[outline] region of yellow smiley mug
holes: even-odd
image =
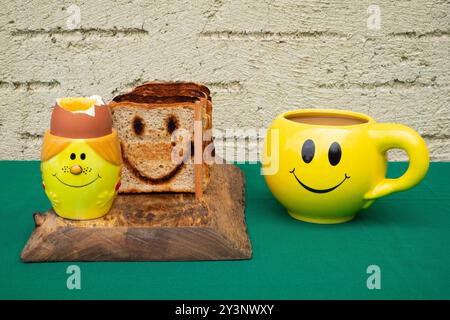
[[[429,157],[425,142],[417,132],[408,127],[398,124],[380,124],[367,115],[349,111],[325,109],[304,109],[282,113],[274,120],[268,129],[262,152],[262,173],[272,194],[286,209],[293,218],[307,222],[327,224],[342,223],[353,219],[360,209],[369,207],[376,199],[394,192],[406,190],[418,184],[428,171]],[[405,150],[409,158],[409,167],[401,177],[394,179],[386,178],[387,160],[386,151],[393,148],[399,148]]]

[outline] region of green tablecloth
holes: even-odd
[[[253,246],[253,259],[246,261],[112,263],[74,263],[81,267],[81,290],[68,290],[66,268],[73,263],[48,263],[26,264],[20,261],[19,255],[33,228],[32,213],[37,210],[44,211],[50,206],[41,187],[39,162],[1,161],[0,168],[2,202],[0,230],[0,298],[50,298],[73,299],[85,298],[214,299],[248,299],[355,298],[371,299],[390,298],[450,298],[450,163],[433,163],[425,180],[413,190],[385,197],[377,202],[368,210],[361,213],[355,221],[340,225],[314,225],[293,220],[271,196],[259,171],[259,165],[242,165],[246,178],[247,206],[246,211],[248,227]],[[368,290],[366,284],[367,277],[366,268],[370,265],[378,265],[381,269],[381,290]],[[391,163],[389,167],[390,176],[398,176],[406,167],[406,163]]]

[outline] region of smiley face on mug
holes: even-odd
[[[301,211],[314,213],[314,216],[322,215],[326,217],[339,216],[346,212],[352,212],[364,206],[364,193],[369,190],[374,171],[370,168],[370,161],[365,161],[365,155],[369,155],[373,158],[383,157],[377,154],[373,146],[364,144],[364,134],[352,131],[347,128],[334,128],[332,135],[328,135],[320,127],[311,127],[295,133],[292,137],[286,140],[284,150],[280,156],[279,172],[275,175],[286,185],[283,197],[291,210],[287,209],[291,212]]]
[[[336,189],[342,185],[346,180],[352,178],[344,171],[344,176],[341,181],[333,186],[327,187],[323,189],[318,189],[306,184],[300,180],[297,176],[295,172],[295,168],[294,166],[290,172],[295,178],[299,184],[301,186],[305,189],[310,192],[317,193],[327,193],[332,191]],[[314,142],[312,139],[308,139],[302,144],[301,155],[302,159],[305,164],[311,163],[314,159],[316,147]],[[328,160],[330,165],[335,167],[339,165],[342,157],[342,149],[339,143],[335,141],[330,146],[328,152]]]
[[[296,219],[301,212],[301,219],[327,223],[328,220],[350,219],[354,213],[365,205],[364,195],[371,187],[371,183],[377,170],[386,170],[383,166],[382,155],[378,153],[373,145],[365,143],[366,132],[358,130],[350,130],[348,126],[331,126],[324,131],[324,125],[311,125],[290,121],[287,126],[279,128],[279,150],[278,169],[274,175],[264,175],[273,194],[287,208],[289,213]],[[366,156],[377,161],[380,165],[371,165]]]

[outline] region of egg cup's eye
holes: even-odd
[[[85,153],[81,153],[80,158],[82,159],[80,160],[85,160],[86,158],[86,157]]]
[[[340,162],[342,154],[341,148],[338,142],[333,142],[330,146],[328,155],[329,161],[332,166],[335,166]]]
[[[310,139],[309,139],[304,142],[304,143],[301,150],[303,161],[306,163],[310,163],[312,160],[314,156],[315,152],[315,146],[314,142]]]
[[[73,160],[77,159],[76,158],[76,154],[75,153],[71,153],[70,155],[70,159]]]

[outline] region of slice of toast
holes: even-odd
[[[118,133],[121,144],[124,164],[122,174],[122,180],[119,192],[126,193],[161,192],[196,192],[195,174],[194,157],[194,110],[201,111],[202,130],[203,134],[212,128],[212,104],[209,89],[200,84],[185,82],[151,82],[140,86],[127,93],[115,97],[110,104],[114,127]],[[204,191],[209,181],[209,165],[204,162],[200,165],[201,181],[197,183]],[[203,152],[205,147],[212,142],[204,141],[200,144]]]

